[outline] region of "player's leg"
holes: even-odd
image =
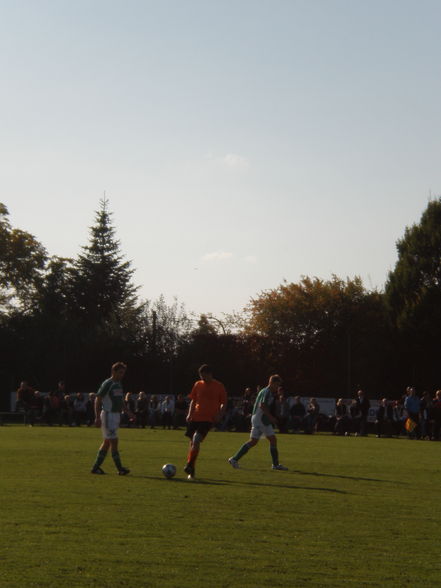
[[[196,430],[193,435],[190,441],[188,454],[187,457],[187,464],[184,470],[190,477],[194,477],[195,473],[195,464],[200,450],[200,446],[204,438],[200,431]]]
[[[240,447],[236,454],[229,458],[228,461],[232,467],[237,469],[239,466],[238,462],[247,452],[259,442],[260,433],[258,437],[258,432],[253,428],[251,432],[250,439]]]
[[[110,445],[110,440],[105,438],[102,443],[99,449],[95,462],[92,467],[91,473],[96,474],[102,474],[106,473],[100,468],[105,459],[107,455]]]
[[[118,448],[118,436],[117,438],[110,439],[110,443],[112,458],[118,471],[119,475],[124,475],[129,474],[130,470],[122,466],[122,465]]]
[[[197,430],[197,424],[190,420],[187,424],[187,428],[185,434],[189,439],[189,444],[187,456],[186,464],[184,468],[184,472],[187,473],[189,478],[194,475],[194,458],[195,458],[193,445],[194,441],[194,436]]]
[[[279,463],[279,457],[277,444],[277,440],[275,434],[267,436],[270,446],[270,452],[272,460],[272,469],[279,470],[286,470],[289,469]]]
[[[199,453],[201,444],[211,428],[211,423],[207,422],[189,422],[187,429],[186,434],[190,439],[190,443],[187,458],[187,463],[184,469],[190,479],[195,476],[195,463]]]

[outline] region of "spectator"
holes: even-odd
[[[73,403],[73,418],[76,426],[80,426],[86,422],[87,402],[86,398],[84,396],[80,391],[75,396]]]
[[[62,402],[56,392],[52,390],[45,399],[45,419],[48,426],[52,426],[56,421],[60,426],[62,423],[62,411],[61,413],[62,406]]]
[[[124,399],[123,411],[121,417],[121,423],[129,427],[135,424],[136,419],[135,414],[136,406],[135,401],[131,392],[127,392]]]
[[[412,439],[418,438],[420,433],[419,426],[420,400],[416,393],[415,388],[409,386],[406,390],[407,395],[405,399],[404,406],[406,410],[408,418],[406,428],[408,432],[408,437]]]
[[[95,404],[96,394],[92,392],[88,394],[88,398],[86,404],[86,422],[87,426],[92,426],[94,425],[95,417],[95,407],[94,409]]]
[[[41,422],[42,417],[43,413],[43,398],[38,390],[33,393],[33,397],[31,401],[31,408],[33,423],[37,422]]]
[[[152,395],[150,398],[149,405],[149,424],[151,429],[154,429],[157,423],[158,417],[159,407],[159,403],[158,399],[156,395]]]
[[[172,427],[173,421],[174,405],[172,397],[169,395],[167,395],[160,404],[160,410],[161,418],[163,429],[167,428],[169,431]]]
[[[320,411],[320,407],[316,399],[317,398],[310,398],[306,411],[305,421],[305,434],[312,434],[316,431],[316,427]]]
[[[249,431],[251,427],[251,420],[254,403],[256,397],[251,387],[245,388],[243,396],[237,408],[237,413],[240,418],[238,418],[238,425],[236,430],[242,432]]]
[[[430,439],[430,433],[432,417],[432,411],[433,405],[431,395],[427,391],[423,393],[420,403],[420,433],[421,439]]]
[[[305,407],[301,400],[300,396],[294,396],[294,402],[292,405],[290,410],[292,427],[293,432],[296,433],[300,430],[304,422],[306,411]]]
[[[215,424],[216,430],[226,431],[230,430],[231,427],[234,421],[234,417],[236,412],[235,404],[232,398],[228,398],[226,407],[224,415],[221,423]]]
[[[34,411],[32,409],[32,405],[34,394],[33,389],[29,385],[27,381],[22,381],[16,393],[16,412],[24,412],[24,424],[26,425],[33,426],[35,419]]]
[[[339,398],[336,403],[334,414],[335,418],[334,433],[338,435],[349,435],[349,426],[350,422],[348,417],[346,404],[344,402],[343,398]]]
[[[230,424],[230,430],[233,430],[237,432],[242,431],[244,421],[244,417],[242,409],[243,399],[239,398],[240,399],[234,399],[233,402],[232,416]]]
[[[175,402],[174,423],[174,429],[178,429],[186,426],[186,421],[185,421],[187,413],[187,402],[183,394],[178,394]]]
[[[65,382],[62,380],[60,380],[57,384],[57,388],[55,393],[58,397],[60,401],[64,399],[67,393],[66,390]]]
[[[431,439],[436,441],[440,441],[441,419],[441,390],[437,390],[434,398],[432,404],[432,426]]]
[[[279,433],[286,433],[289,416],[289,408],[288,401],[285,395],[284,389],[280,386],[278,390],[275,402],[275,412],[279,429]]]
[[[360,427],[360,422],[361,414],[359,405],[356,399],[353,399],[350,406],[349,410],[351,421],[351,431],[357,435]]]
[[[393,421],[393,409],[392,405],[388,402],[386,398],[381,399],[378,407],[376,411],[376,422],[375,420],[376,437],[379,438],[386,433],[390,437],[392,433]]]
[[[364,391],[360,389],[357,393],[357,398],[356,400],[358,408],[359,415],[358,422],[358,431],[355,433],[361,436],[368,436],[367,425],[370,406],[370,402],[365,395]]]
[[[58,398],[60,403],[60,420],[61,424],[64,424],[68,426],[72,426],[73,424],[74,410],[73,401],[70,395],[66,394],[61,399],[57,393],[55,398]]]
[[[147,424],[148,420],[148,402],[147,397],[144,391],[140,391],[137,398],[135,402],[135,406],[136,424],[139,427],[145,428]]]
[[[397,400],[393,402],[392,409],[392,422],[393,432],[392,434],[398,437],[404,432],[404,422],[406,419],[403,406],[400,401]]]

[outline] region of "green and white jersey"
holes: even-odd
[[[96,395],[102,398],[102,407],[104,411],[119,413],[121,412],[124,404],[124,395],[121,382],[114,381],[111,377],[103,382]]]
[[[273,403],[275,399],[269,387],[269,385],[261,390],[258,394],[254,404],[252,415],[255,421],[261,421],[265,425],[272,424],[268,417],[264,413],[260,407],[261,404],[265,404],[269,408]]]

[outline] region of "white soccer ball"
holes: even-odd
[[[165,464],[164,466],[163,464],[162,471],[163,475],[167,478],[172,478],[176,473],[176,466],[172,464]]]

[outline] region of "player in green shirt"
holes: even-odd
[[[236,454],[227,460],[233,468],[239,468],[239,460],[253,447],[258,443],[260,437],[265,436],[268,440],[270,444],[270,450],[273,470],[287,470],[288,468],[280,464],[278,454],[277,442],[273,426],[277,421],[271,411],[278,390],[282,382],[280,376],[276,375],[272,375],[269,379],[268,386],[262,389],[258,394],[254,404],[251,422],[252,426],[249,441],[242,445]]]
[[[121,362],[116,362],[111,369],[111,377],[105,380],[100,387],[97,393],[95,401],[95,425],[101,428],[104,440],[99,449],[96,460],[90,473],[103,475],[105,472],[100,468],[107,455],[109,448],[111,449],[112,457],[120,475],[124,475],[129,474],[130,470],[122,466],[118,449],[118,432],[121,412],[124,406],[124,395],[121,382],[125,374],[127,366]]]

